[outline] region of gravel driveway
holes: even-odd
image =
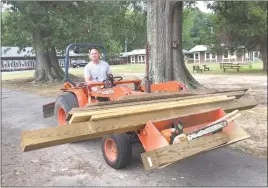
[[[56,125],[53,118],[47,119],[43,119],[42,114],[42,105],[55,100],[52,98],[2,89],[2,155],[1,159],[2,169],[1,180],[2,186],[104,186],[190,186],[267,186],[267,161],[234,151],[228,148],[222,148],[192,157],[185,159],[163,169],[145,172],[140,157],[140,153],[144,150],[139,144],[133,145],[133,162],[128,168],[121,170],[115,170],[109,167],[104,160],[100,148],[100,139],[83,142],[62,145],[23,153],[20,148],[20,135],[23,130],[37,129]]]

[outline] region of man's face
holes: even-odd
[[[94,49],[92,51],[91,49],[90,55],[90,59],[93,61],[99,60],[100,55],[98,51]]]

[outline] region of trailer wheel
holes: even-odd
[[[73,93],[69,92],[65,92],[63,93],[57,97],[55,105],[54,114],[56,120],[58,124],[58,125],[62,126],[68,124],[68,123],[66,120],[68,112],[73,108],[75,108],[79,106],[78,103],[78,101],[76,97]]]
[[[108,165],[115,169],[120,169],[125,167],[130,164],[130,163],[132,159],[132,149],[130,140],[129,136],[125,133],[119,133],[104,137],[103,136],[101,145],[102,149],[102,152],[105,160]]]

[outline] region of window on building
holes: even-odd
[[[206,53],[206,59],[210,59],[210,53]]]
[[[214,53],[211,54],[211,59],[216,59],[216,54]]]
[[[195,53],[195,59],[198,60],[199,58],[199,53]]]
[[[142,61],[145,61],[145,56],[142,56]]]
[[[141,56],[138,56],[138,61],[141,62]]]

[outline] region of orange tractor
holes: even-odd
[[[146,63],[146,75],[145,86],[141,85],[142,80],[123,80],[122,76],[117,76],[109,75],[107,79],[100,83],[95,83],[88,86],[83,83],[76,84],[69,79],[68,72],[69,52],[71,48],[75,47],[100,47],[103,51],[103,58],[106,62],[106,50],[102,45],[98,44],[72,44],[67,47],[66,51],[65,64],[65,78],[66,80],[62,89],[61,88],[62,93],[57,98],[55,102],[47,104],[43,106],[43,110],[44,118],[46,118],[54,115],[57,121],[60,126],[67,124],[66,120],[68,112],[73,108],[84,107],[94,103],[97,103],[101,101],[113,101],[117,100],[121,97],[129,95],[140,95],[146,92],[151,92],[160,91],[164,92],[185,90],[184,85],[176,81],[172,81],[164,83],[156,84],[150,84],[148,77],[148,63]],[[132,84],[134,85],[133,89],[124,84]],[[146,55],[146,62],[148,62],[148,55]],[[148,53],[148,47],[147,50]]]
[[[63,126],[68,124],[67,117],[69,111],[73,108],[85,107],[91,104],[97,103],[101,101],[113,101],[117,100],[121,97],[131,95],[141,95],[147,92],[155,92],[157,91],[164,92],[185,90],[185,86],[179,82],[173,81],[157,84],[150,84],[148,72],[148,44],[146,47],[146,76],[145,85],[141,85],[142,80],[123,80],[122,76],[117,76],[109,75],[107,79],[100,83],[95,83],[88,86],[83,83],[76,84],[69,79],[68,72],[69,52],[72,48],[87,47],[91,48],[92,47],[96,48],[97,47],[101,48],[103,52],[103,56],[104,62],[106,59],[106,49],[102,45],[98,44],[71,44],[66,48],[65,67],[65,82],[63,88],[61,88],[62,93],[58,96],[55,102],[50,103],[43,106],[43,114],[44,118],[50,117],[54,115],[57,122],[59,126]],[[129,132],[124,134],[115,134],[108,137],[103,138],[102,144],[103,148],[104,156],[108,164],[115,168],[120,168],[125,166],[125,161],[128,161],[131,150],[131,146],[127,145],[129,139],[128,136],[131,135],[131,142],[135,142],[139,140],[135,132]],[[113,145],[113,152],[116,146],[120,145],[122,144],[121,148],[123,147],[122,151],[128,152],[127,158],[121,159],[115,164],[111,161],[115,161],[115,158],[107,148],[111,148]],[[132,84],[134,85],[133,89],[124,84]]]
[[[187,117],[168,119],[154,122],[148,121],[144,129],[134,131],[117,133],[103,137],[101,146],[104,158],[108,165],[116,169],[124,167],[130,163],[132,154],[131,144],[137,142],[141,142],[145,150],[150,151],[165,146],[171,145],[179,140],[191,139],[195,139],[204,135],[214,134],[215,133],[224,130],[229,134],[232,124],[228,124],[225,120],[219,121],[216,120],[224,117],[224,112],[221,110],[213,110],[210,114],[204,113],[200,113]],[[148,69],[148,45],[146,45],[146,74],[145,85],[141,85],[142,81],[140,80],[123,80],[123,78],[119,76],[113,77],[111,74],[106,80],[101,83],[95,83],[89,86],[84,84],[85,83],[76,84],[71,81],[68,76],[68,72],[69,52],[72,47],[98,47],[102,49],[103,53],[103,59],[106,60],[106,50],[102,45],[96,44],[71,44],[66,48],[65,67],[65,75],[66,79],[64,86],[61,90],[62,92],[57,98],[55,102],[44,105],[43,110],[44,118],[50,117],[54,115],[59,126],[64,126],[68,124],[68,113],[74,108],[90,107],[90,104],[98,103],[104,101],[113,101],[120,100],[120,97],[131,95],[141,95],[152,92],[177,92],[186,89],[184,85],[175,81],[157,84],[151,84],[149,80]],[[132,88],[124,84],[133,84],[134,88]],[[190,126],[187,125],[187,121]],[[76,125],[68,125],[72,126]]]

